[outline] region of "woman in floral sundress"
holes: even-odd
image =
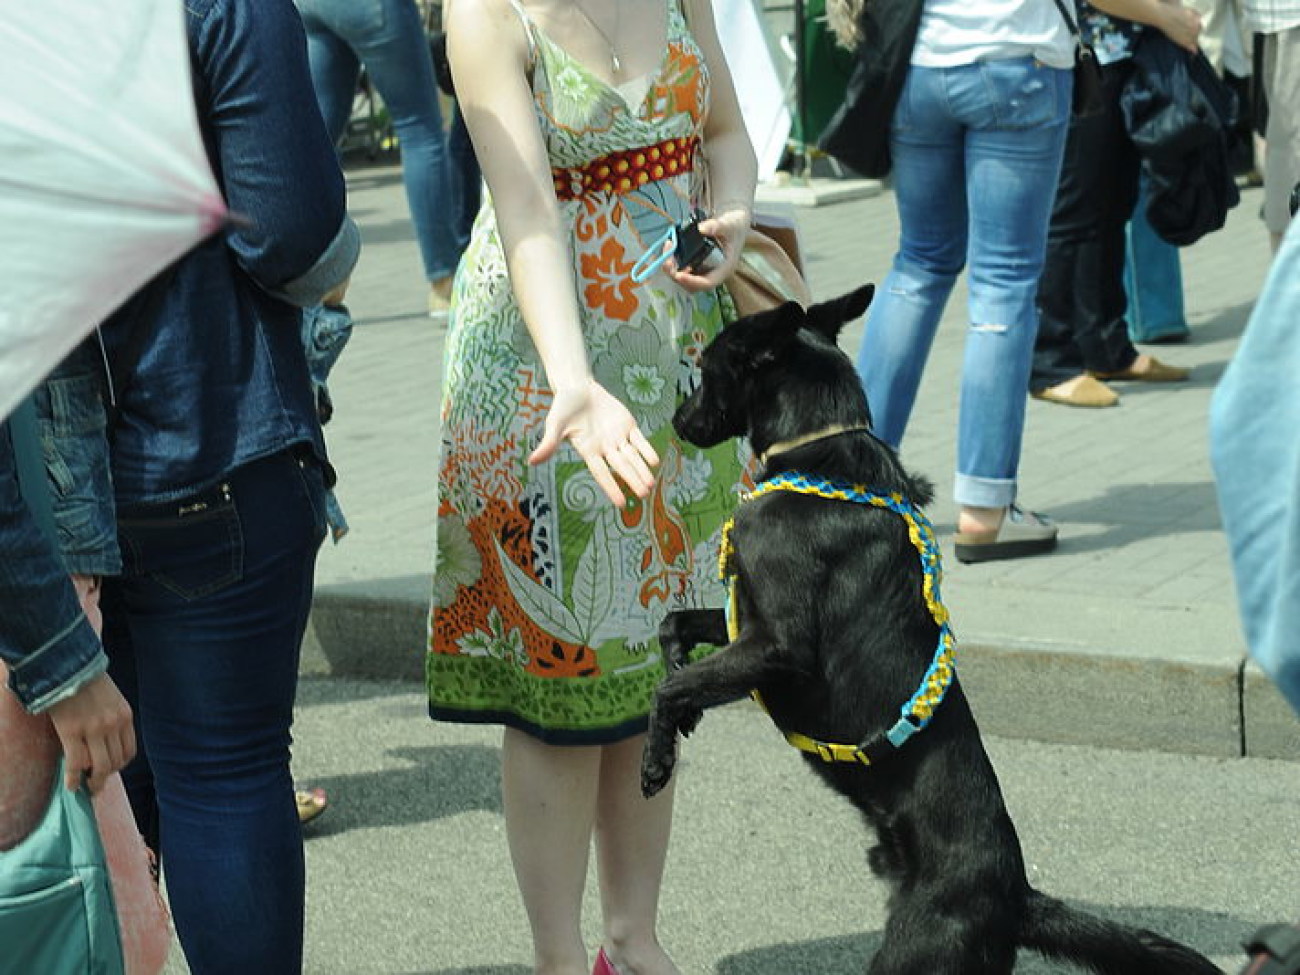
[[[679,971],[656,941],[655,919],[671,818],[671,796],[645,801],[639,792],[639,763],[651,695],[663,672],[655,631],[671,608],[722,604],[715,573],[718,532],[743,477],[744,459],[735,444],[698,452],[673,437],[671,415],[694,381],[699,353],[723,324],[722,294],[713,290],[735,266],[750,214],[756,166],[706,0],[483,0],[454,6],[447,31],[458,95],[490,192],[455,281],[446,351],[436,566],[427,669],[431,714],[435,719],[504,724],[502,790],[511,856],[531,927],[538,975],[579,975],[588,969],[579,915],[592,837],[596,843],[605,937],[595,971],[676,975]],[[706,165],[716,203],[700,228],[722,245],[716,268],[699,274],[669,265],[638,284],[629,275],[636,260],[699,204]]]

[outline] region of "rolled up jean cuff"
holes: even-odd
[[[347,279],[358,260],[361,243],[359,229],[351,218],[345,216],[336,236],[315,264],[303,275],[287,283],[274,294],[298,307],[306,307],[320,302],[323,297]]]
[[[1005,508],[1016,500],[1016,481],[1008,479],[999,479],[980,477],[958,473],[954,480],[954,499],[958,505],[973,507],[996,508]]]

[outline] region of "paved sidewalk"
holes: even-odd
[[[1031,401],[1021,470],[1022,500],[1062,522],[1060,550],[1050,556],[967,567],[950,557],[957,387],[965,317],[964,284],[955,292],[936,342],[903,452],[905,462],[937,482],[939,499],[931,511],[947,555],[945,589],[961,644],[960,667],[974,707],[988,731],[1050,740],[1219,755],[1300,756],[1300,727],[1259,672],[1245,666],[1228,562],[1207,458],[1206,419],[1210,393],[1228,361],[1266,272],[1269,248],[1258,214],[1260,190],[1247,190],[1225,229],[1183,252],[1191,344],[1153,349],[1167,361],[1194,368],[1191,382],[1174,387],[1119,386],[1124,399],[1116,410],[1085,411]],[[313,625],[304,659],[304,673],[419,680],[422,668],[424,613],[432,564],[439,390],[443,334],[424,314],[425,292],[397,166],[385,164],[349,172],[351,209],[361,225],[366,247],[348,299],[359,326],[330,383],[337,415],[326,431],[353,533],[321,554]],[[864,281],[882,281],[896,244],[898,230],[891,194],[798,210],[815,295],[828,298]],[[860,324],[846,331],[842,344],[853,355],[862,332]]]

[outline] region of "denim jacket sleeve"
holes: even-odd
[[[34,392],[33,398],[52,503],[58,544],[66,572],[92,576],[119,575],[122,565],[118,545],[106,430],[107,420],[102,396],[104,369],[97,337],[91,336],[71,353]]]
[[[51,543],[41,532],[20,493],[8,425],[0,425],[0,566],[0,656],[10,669],[9,685],[26,709],[38,713],[68,696],[108,667],[101,644],[83,612],[67,573]]]
[[[192,0],[187,5],[191,50],[198,63],[195,74],[209,153],[236,223],[227,240],[241,265],[265,290],[297,306],[311,305],[348,278],[361,249],[359,231],[346,213],[345,186],[336,151],[325,128],[311,83],[303,27],[291,0]]]

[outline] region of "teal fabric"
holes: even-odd
[[[20,490],[38,524],[52,542],[56,541],[56,531],[45,469],[45,461],[39,437],[38,421],[32,398],[28,397],[16,407],[8,421],[12,439]]]
[[[116,910],[102,846],[89,795],[84,788],[72,793],[63,787],[63,766],[60,762],[54,781],[51,800],[41,823],[19,845],[0,853],[0,964],[0,975],[32,975],[37,972],[64,975],[124,975],[124,966]]]
[[[1149,342],[1172,341],[1187,337],[1190,333],[1185,317],[1183,284],[1179,248],[1159,237],[1146,218],[1147,187],[1143,177],[1138,201],[1126,230],[1126,258],[1124,284],[1128,300],[1127,319],[1129,337],[1132,342]]]

